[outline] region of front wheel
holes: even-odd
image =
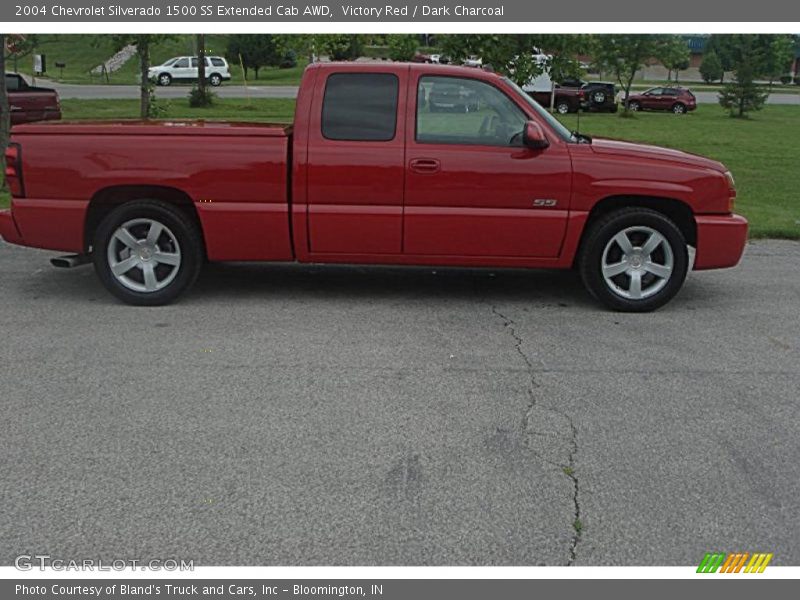
[[[166,73],[163,73],[159,75],[157,79],[158,85],[163,86],[168,86],[172,83],[172,78],[170,74]]]
[[[217,87],[221,85],[222,81],[222,77],[218,74],[215,73],[210,76],[209,81],[210,83],[213,87]]]
[[[675,223],[661,213],[649,209],[633,207],[615,211],[599,219],[587,229],[578,259],[578,265],[583,282],[590,293],[607,306],[615,310],[630,312],[647,312],[661,307],[674,297],[680,289],[686,277],[688,268],[688,252],[685,238]]]
[[[629,109],[634,112],[637,112],[641,110],[641,106],[639,102],[633,101],[629,103]]]
[[[203,261],[202,243],[198,229],[194,222],[178,209],[163,202],[152,200],[138,200],[121,205],[112,211],[99,225],[94,236],[92,253],[95,269],[103,285],[114,295],[128,304],[143,306],[152,306],[170,303],[190,287],[198,277]]]
[[[560,114],[564,115],[569,113],[571,108],[569,103],[565,101],[560,101],[556,103],[556,111]]]

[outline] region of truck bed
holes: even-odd
[[[22,169],[25,176],[25,198],[13,200],[14,215],[20,232],[31,245],[73,252],[84,252],[88,241],[83,239],[84,223],[91,216],[92,208],[129,193],[142,194],[157,181],[161,190],[174,190],[178,201],[194,205],[205,233],[206,249],[209,260],[291,260],[293,255],[289,233],[288,176],[291,125],[219,122],[213,121],[159,121],[121,120],[24,124],[12,129],[12,141],[21,144]]]

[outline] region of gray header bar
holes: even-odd
[[[332,3],[318,3],[290,0],[4,0],[0,6],[0,22],[13,29],[13,23],[102,22],[140,23],[145,22],[260,22],[277,24],[291,22],[403,22],[420,23],[433,22],[675,22],[800,22],[800,3],[792,3],[785,0],[761,0],[756,3],[743,0],[670,0],[666,2],[643,2],[639,0],[574,0],[567,2],[520,0],[446,0],[422,2],[399,0],[395,2],[372,0],[356,0]]]

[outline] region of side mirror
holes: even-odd
[[[548,147],[549,143],[540,125],[534,121],[527,121],[524,127],[523,136],[523,145],[532,149],[543,149]]]

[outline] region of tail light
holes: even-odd
[[[5,149],[5,178],[12,196],[17,197],[24,197],[24,187],[22,175],[21,148],[18,143],[12,143]]]
[[[724,174],[728,183],[729,193],[729,199],[728,204],[729,212],[732,213],[734,212],[735,204],[737,193],[735,187],[735,181],[733,176],[730,171],[726,171]]]

